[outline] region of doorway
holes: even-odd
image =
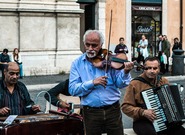
[[[159,7],[148,8],[144,7],[147,9],[153,9],[153,11],[144,10],[140,10],[144,8],[137,8],[143,6],[133,6],[132,15],[132,58],[134,59],[138,57],[137,47],[140,39],[141,39],[142,35],[145,35],[148,40],[148,51],[150,56],[156,56],[156,52],[157,40],[158,35],[161,34],[162,25],[161,24],[161,19],[162,21],[161,14],[161,8]]]

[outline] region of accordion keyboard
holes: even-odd
[[[154,120],[153,124],[156,131],[157,132],[162,131],[166,129],[167,129],[166,124],[165,126],[166,117],[163,110],[158,97],[156,94],[155,95],[153,89],[149,89],[149,90],[142,92],[142,95],[144,99],[145,103],[147,107],[147,109],[154,109],[154,110],[156,114],[157,118],[158,119]]]

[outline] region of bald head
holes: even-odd
[[[15,62],[8,62],[10,63],[6,64],[4,69],[7,71],[10,70],[14,69],[12,70],[19,70],[19,65]]]
[[[4,73],[5,77],[5,82],[7,86],[16,84],[18,80],[19,76],[19,65],[15,62],[9,62],[9,63],[5,65]]]

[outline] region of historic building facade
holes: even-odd
[[[9,50],[9,54],[11,54],[14,48],[19,48],[21,52],[22,56],[23,66],[25,75],[37,75],[56,74],[64,72],[69,72],[70,66],[72,61],[82,53],[80,50],[80,16],[84,11],[80,8],[78,3],[76,3],[76,0],[0,0],[0,25],[1,23],[0,32],[0,48],[1,52],[5,47]]]
[[[0,0],[0,41],[1,43],[0,48],[1,52],[4,48],[8,48],[11,54],[13,48],[19,48],[21,52],[22,56],[25,75],[33,75],[56,74],[63,72],[69,72],[72,61],[77,57],[83,53],[84,49],[82,41],[82,36],[87,29],[97,29],[103,32],[105,36],[105,43],[103,47],[107,49],[109,36],[110,33],[110,49],[113,51],[115,47],[119,42],[120,37],[125,37],[125,44],[128,46],[129,50],[128,56],[130,60],[135,57],[135,48],[142,34],[145,34],[149,41],[149,50],[151,55],[155,55],[156,43],[158,34],[164,34],[168,36],[168,39],[173,46],[173,38],[178,37],[181,41],[185,49],[185,42],[183,34],[184,32],[183,26],[184,22],[183,14],[185,13],[183,0]]]
[[[185,21],[183,15],[185,12],[183,0],[79,0],[76,2],[80,3],[81,7],[86,12],[81,16],[85,16],[81,22],[86,21],[83,26],[86,26],[81,29],[82,33],[89,28],[93,28],[100,29],[104,33],[106,37],[104,47],[108,47],[109,34],[111,35],[110,40],[110,49],[113,51],[115,47],[119,42],[120,37],[125,37],[125,42],[129,49],[129,54],[128,54],[130,61],[132,57],[137,57],[136,52],[136,47],[140,39],[142,34],[145,34],[149,42],[149,46],[148,50],[152,56],[156,55],[156,46],[158,38],[157,39],[158,34],[168,35],[167,36],[171,44],[171,49],[173,45],[173,38],[178,37],[182,43],[185,49],[184,41],[183,32],[184,34],[183,24]],[[88,18],[86,14],[89,14],[88,9],[88,6],[95,10],[91,10],[92,14],[91,13],[91,18],[94,22],[94,24],[90,24]],[[112,24],[110,28],[110,21],[112,17]]]

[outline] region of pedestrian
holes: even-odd
[[[0,69],[2,72],[2,81],[4,78],[4,72],[3,74],[4,68],[4,64],[8,64],[6,63],[10,62],[10,58],[8,54],[8,49],[4,48],[6,49],[3,49],[3,51],[0,55]]]
[[[157,135],[161,133],[169,135],[175,135],[173,134],[183,135],[185,134],[185,130],[182,126],[177,124],[170,128],[161,132],[157,133],[156,132],[153,125],[154,120],[158,119],[157,118],[157,114],[159,116],[158,112],[155,112],[154,108],[152,109],[147,109],[142,96],[141,97],[141,92],[153,88],[153,89],[161,86],[165,84],[169,85],[169,81],[165,78],[159,75],[160,71],[160,63],[158,58],[156,57],[149,57],[145,59],[145,61],[144,65],[145,69],[142,74],[138,77],[134,78],[130,83],[126,90],[123,100],[122,109],[123,113],[132,118],[133,118],[133,129],[137,135]]]
[[[142,38],[139,42],[138,48],[139,47],[140,48],[140,52],[144,58],[144,59],[149,56],[148,49],[147,50],[148,44],[148,40],[147,40],[145,35],[142,35]]]
[[[24,78],[23,77],[23,65],[21,56],[20,52],[18,48],[14,48],[13,52],[11,56],[11,60],[12,62],[16,62],[19,66],[20,70],[20,79]]]
[[[128,53],[128,49],[126,45],[124,43],[124,39],[125,38],[121,37],[119,39],[119,44],[115,46],[117,47],[115,48],[114,53],[124,53],[124,54]]]
[[[163,35],[163,39],[162,50],[162,57],[165,55],[167,62],[166,64],[164,60],[163,62],[164,66],[164,68],[163,71],[164,69],[163,73],[169,72],[169,63],[170,51],[170,47],[171,47],[170,43],[167,38],[167,35]]]
[[[172,49],[172,51],[176,49],[178,49],[182,50],[182,45],[178,38],[176,38],[178,37],[174,38],[174,43]]]
[[[0,96],[1,94],[0,103],[0,116],[19,115],[23,115],[34,114],[40,111],[41,111],[40,106],[35,104],[33,104],[35,103],[31,100],[30,95],[26,87],[22,82],[18,81],[19,71],[19,65],[15,62],[10,62],[7,64],[5,64],[4,68],[4,72],[3,72],[5,76],[4,80],[1,80],[0,83]]]
[[[73,96],[79,96],[81,99],[81,104],[83,107],[82,111],[83,115],[85,129],[86,135],[99,135],[103,133],[107,133],[107,135],[123,135],[123,131],[122,114],[121,114],[119,101],[120,99],[121,93],[118,88],[122,88],[128,85],[131,80],[130,70],[133,69],[133,62],[124,62],[125,68],[120,70],[116,70],[110,67],[106,70],[101,68],[95,67],[92,63],[94,58],[98,55],[99,51],[101,51],[104,40],[104,38],[101,32],[97,30],[89,30],[84,33],[83,39],[84,45],[86,52],[79,57],[75,60],[73,62],[71,66],[70,74],[69,79],[69,93]]]
[[[138,47],[137,45],[138,50],[138,54],[139,54],[137,59],[137,63],[141,64],[142,66],[144,62],[146,57],[150,56],[149,55],[147,47],[148,47],[148,40],[147,40],[145,35],[142,35],[142,38],[139,42]],[[136,67],[136,71],[140,71],[140,68],[138,67]]]
[[[160,63],[161,69],[160,67],[160,72],[161,74],[165,74],[167,70],[168,73],[169,69],[168,70],[169,66],[169,62],[168,58],[169,60],[170,50],[170,46],[165,38],[165,36],[160,34],[158,37],[159,40],[158,41],[157,48],[158,56]],[[168,64],[166,64],[166,68],[163,60],[163,58],[162,54],[164,53],[168,59],[167,60]]]
[[[157,47],[156,47],[158,59],[159,57],[159,60],[162,54],[162,46],[163,38],[162,34],[160,34],[158,36]]]

